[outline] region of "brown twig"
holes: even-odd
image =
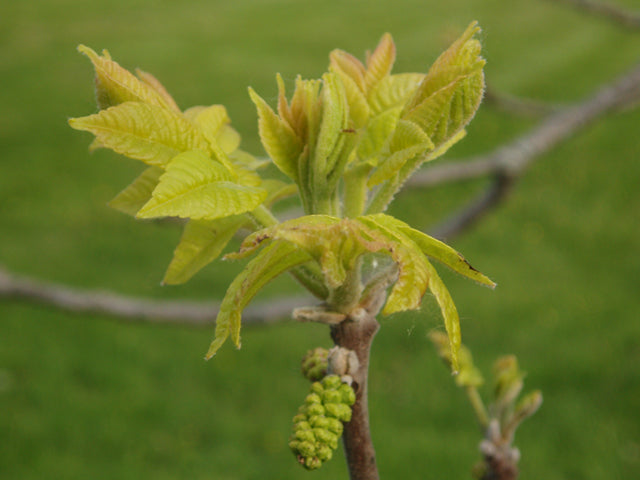
[[[368,408],[368,376],[370,351],[373,339],[379,328],[379,324],[375,318],[376,312],[368,311],[366,315],[356,321],[346,320],[331,328],[331,335],[336,345],[355,352],[359,361],[358,371],[353,375],[353,386],[356,393],[356,401],[352,408],[352,419],[344,426],[343,440],[346,457],[351,480],[379,480],[379,475],[376,463],[375,452],[370,431]]]
[[[590,0],[554,0],[568,4],[575,8],[588,13],[607,18],[629,29],[640,29],[640,12],[627,11],[619,7],[607,3]]]

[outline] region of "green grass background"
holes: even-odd
[[[274,74],[280,71],[289,84],[297,73],[316,78],[326,69],[328,51],[339,46],[360,56],[387,30],[395,36],[399,54],[395,71],[425,71],[445,45],[474,18],[481,22],[488,79],[497,90],[554,102],[579,101],[640,58],[640,36],[545,0],[368,1],[360,0],[111,1],[35,0],[0,4],[0,263],[15,271],[80,287],[106,289],[143,297],[219,299],[239,266],[216,263],[181,288],[158,286],[181,232],[171,226],[136,222],[104,206],[142,167],[106,151],[87,154],[90,136],[70,130],[65,120],[94,112],[91,64],[74,50],[78,42],[109,51],[126,68],[141,67],[160,78],[181,105],[225,103],[249,150],[258,152],[255,113],[245,90],[249,84],[271,101],[276,93]],[[527,373],[527,387],[543,389],[546,403],[517,433],[523,479],[640,479],[640,194],[639,139],[640,109],[615,114],[584,130],[534,165],[502,206],[477,228],[453,242],[474,264],[500,284],[494,293],[443,271],[461,313],[464,339],[485,372],[500,353],[516,353]],[[298,373],[298,360],[309,347],[331,344],[325,327],[284,323],[271,327],[245,328],[241,352],[226,346],[213,362],[202,361],[213,330],[123,324],[110,318],[70,315],[18,302],[0,302],[0,479],[347,479],[342,453],[317,473],[304,473],[286,447],[292,417],[308,386]],[[478,456],[479,434],[466,401],[438,360],[425,335],[441,325],[433,302],[427,301],[422,312],[385,318],[374,345],[370,385],[372,425],[382,479],[464,479]],[[472,182],[422,193],[408,192],[399,198],[391,211],[423,229],[477,191],[483,182]],[[533,120],[514,118],[484,105],[469,129],[469,136],[449,155],[459,157],[486,152],[535,124]],[[285,279],[268,289],[267,296],[294,292],[296,284]],[[617,5],[637,8],[636,0],[616,0]]]

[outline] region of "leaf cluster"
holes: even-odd
[[[222,105],[198,106],[182,111],[156,78],[141,70],[131,73],[112,60],[107,50],[100,55],[84,45],[79,48],[94,64],[98,113],[68,121],[73,128],[95,134],[91,148],[107,148],[148,165],[146,170],[110,202],[112,207],[142,219],[173,217],[188,219],[163,282],[170,284],[183,283],[221,254],[232,237],[243,228],[251,231],[238,252],[227,258],[241,258],[256,254],[227,290],[218,315],[215,338],[206,356],[210,359],[229,336],[239,348],[241,311],[268,281],[288,270],[332,311],[349,316],[370,297],[392,284],[383,314],[418,308],[427,289],[431,291],[440,305],[451,344],[452,364],[456,368],[460,337],[458,316],[453,302],[430,260],[437,260],[461,274],[488,286],[495,284],[471,267],[456,250],[383,213],[402,185],[419,166],[440,156],[465,135],[465,127],[477,110],[484,91],[483,65],[477,35],[479,28],[475,22],[436,61],[426,73],[391,74],[397,51],[390,35],[386,33],[364,63],[342,50],[331,51],[328,71],[319,79],[296,79],[293,94],[287,99],[285,82],[277,75],[278,97],[275,110],[251,88],[249,94],[257,109],[259,135],[269,159],[263,162],[240,148],[240,135],[231,127],[228,113]],[[271,210],[275,202],[296,194],[305,212],[300,218],[280,223]],[[271,162],[288,178],[285,182],[268,177],[261,168]]]

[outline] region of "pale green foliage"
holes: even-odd
[[[226,109],[220,105],[191,107],[183,112],[156,78],[138,69],[135,75],[120,67],[105,50],[101,56],[86,46],[78,47],[93,63],[96,74],[96,96],[101,112],[69,121],[71,127],[96,135],[91,148],[106,147],[150,166],[111,202],[113,207],[139,218],[176,217],[189,219],[164,281],[172,284],[184,282],[221,254],[231,238],[243,227],[253,231],[232,258],[246,257],[265,245],[228,288],[218,316],[215,339],[206,357],[212,357],[228,336],[239,347],[241,311],[264,284],[285,271],[291,271],[302,284],[326,303],[326,308],[345,316],[364,302],[374,280],[361,278],[362,264],[379,260],[392,284],[382,312],[386,314],[419,308],[426,290],[430,290],[440,306],[448,335],[452,366],[456,368],[461,336],[455,304],[430,261],[436,260],[472,280],[493,287],[492,281],[471,267],[457,251],[383,213],[406,179],[424,162],[434,160],[461,139],[483,96],[484,82],[479,42],[474,38],[479,29],[473,22],[458,40],[436,60],[427,73],[391,74],[397,52],[391,36],[386,33],[364,63],[340,49],[329,55],[329,71],[316,80],[296,79],[292,94],[287,98],[285,82],[277,75],[278,98],[274,109],[251,88],[248,93],[257,110],[259,135],[269,159],[260,160],[240,149],[240,136],[231,126]],[[280,223],[270,210],[275,201],[297,194],[306,215]],[[271,161],[289,180],[285,181],[264,178],[257,170]]]
[[[267,192],[262,188],[236,183],[238,177],[224,165],[213,160],[201,151],[193,150],[176,155],[168,164],[149,200],[137,213],[138,218],[148,218],[170,216],[200,220],[210,220],[246,212],[255,209],[266,198]]]
[[[94,134],[101,145],[131,158],[140,160],[149,165],[164,166],[179,153],[198,149],[206,152],[208,148],[205,138],[193,124],[177,113],[155,105],[136,102],[126,102],[109,108],[91,116],[70,120],[70,125],[75,129],[88,131]]]
[[[240,328],[241,312],[260,289],[278,275],[294,267],[310,260],[308,254],[292,245],[284,243],[277,243],[266,248],[260,252],[232,282],[222,302],[216,321],[215,339],[212,343],[206,355],[207,359],[212,358],[230,334],[235,346],[240,347]]]

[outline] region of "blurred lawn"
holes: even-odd
[[[326,69],[328,51],[338,46],[361,56],[386,30],[393,33],[400,52],[395,71],[424,71],[440,51],[473,18],[482,24],[488,79],[496,89],[549,101],[577,101],[639,60],[640,37],[547,1],[419,1],[369,2],[352,0],[151,2],[142,0],[95,2],[36,0],[1,3],[0,13],[0,265],[49,280],[149,297],[219,299],[237,266],[217,263],[184,287],[160,288],[158,284],[180,234],[176,228],[136,222],[103,206],[142,168],[103,150],[88,156],[89,136],[70,130],[65,119],[94,112],[91,64],[74,50],[78,43],[109,50],[117,61],[130,68],[138,66],[159,76],[181,105],[225,103],[249,150],[259,152],[253,108],[245,91],[248,85],[272,100],[276,92],[274,75],[316,77]],[[640,244],[639,109],[605,118],[535,164],[508,200],[479,227],[454,243],[474,264],[500,284],[494,293],[443,272],[462,314],[464,338],[485,372],[499,353],[516,353],[528,374],[527,386],[544,390],[544,408],[518,432],[523,479],[640,479]],[[271,328],[245,328],[242,352],[227,347],[210,363],[201,361],[213,331],[123,324],[107,318],[71,316],[37,307],[5,302],[0,305],[0,479],[250,479],[347,478],[342,454],[317,473],[307,474],[296,465],[286,445],[291,418],[308,387],[298,374],[299,357],[310,347],[330,344],[325,328],[287,323]],[[440,325],[434,306],[428,301],[422,314],[386,318],[374,346],[371,385],[373,431],[382,479],[464,479],[477,456],[478,434],[468,405],[436,358],[425,334]],[[424,228],[477,190],[481,183],[469,183],[422,193],[410,192],[398,199],[393,212]],[[533,121],[516,119],[484,106],[452,157],[482,153],[525,130]],[[296,285],[285,279],[268,291],[292,293]],[[617,0],[617,4],[637,7],[636,0]]]

